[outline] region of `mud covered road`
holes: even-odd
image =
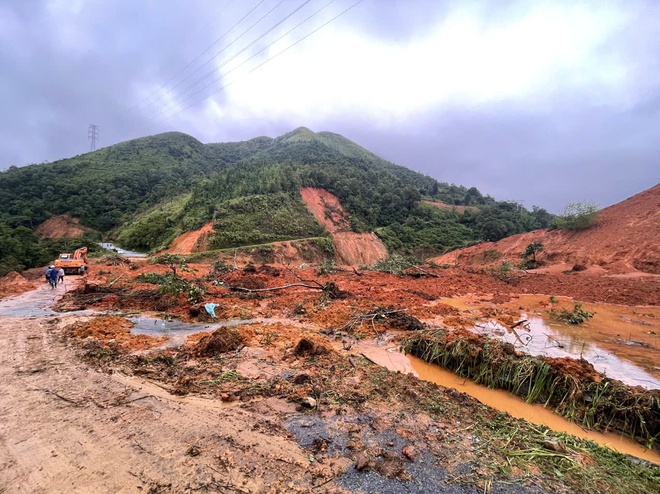
[[[277,292],[265,300],[247,299],[228,291],[219,310],[225,320],[235,315],[272,318],[271,324],[247,324],[235,330],[244,343],[238,347],[204,355],[202,338],[194,338],[181,348],[145,349],[142,335],[132,335],[121,328],[131,323],[119,315],[100,317],[106,311],[129,310],[136,313],[146,312],[158,293],[141,291],[133,281],[111,294],[96,290],[85,294],[90,281],[116,280],[119,274],[154,269],[146,264],[134,269],[123,266],[94,265],[78,293],[72,277],[63,304],[73,312],[57,313],[51,307],[64,290],[37,289],[0,301],[0,493],[183,493],[204,492],[241,493],[376,492],[386,494],[591,492],[594,485],[602,492],[647,492],[659,483],[660,470],[589,443],[511,417],[483,405],[465,394],[379,367],[367,357],[341,350],[343,343],[324,336],[317,328],[342,325],[354,310],[343,300],[319,300],[317,295]],[[368,281],[384,275],[366,272],[352,279],[348,273],[338,273],[339,282],[358,294],[367,291],[371,308],[379,296],[400,297],[385,284]],[[276,320],[297,308],[303,300],[306,315],[293,325]],[[229,273],[243,282],[252,276],[281,285],[281,275],[269,277],[264,273]],[[472,276],[448,274],[441,287],[449,291],[455,278],[463,282]],[[420,289],[420,280],[396,278],[399,283]],[[456,320],[459,309],[437,305]],[[416,314],[437,308],[424,305]]]
[[[315,468],[310,468],[308,457],[278,424],[284,414],[295,412],[291,405],[272,400],[245,406],[233,406],[202,398],[173,396],[154,384],[133,377],[103,374],[82,364],[60,338],[60,331],[72,318],[52,317],[45,319],[3,318],[0,327],[0,378],[3,384],[0,396],[0,492],[176,492],[197,491],[240,492],[295,491],[294,484],[311,485]]]

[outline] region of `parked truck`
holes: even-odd
[[[73,254],[67,253],[60,253],[54,264],[57,269],[62,268],[66,274],[76,274],[83,275],[87,269],[87,257],[88,247],[83,247],[76,250]]]

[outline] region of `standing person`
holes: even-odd
[[[63,283],[64,281],[64,277],[65,273],[62,267],[60,267],[58,273],[58,283]]]
[[[49,276],[51,271],[53,267],[52,266],[48,266],[45,271],[45,280],[48,284],[49,280]]]
[[[52,289],[55,289],[57,286],[58,278],[59,274],[59,270],[52,266],[49,275],[49,282],[51,286]]]

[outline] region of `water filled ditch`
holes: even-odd
[[[420,379],[428,381],[463,392],[475,398],[484,404],[517,418],[524,419],[532,423],[546,426],[553,430],[570,434],[582,438],[591,440],[602,446],[606,446],[619,452],[660,464],[660,454],[644,447],[628,439],[613,433],[604,433],[586,430],[578,425],[563,418],[541,405],[527,403],[520,398],[506,391],[492,389],[476,384],[468,379],[459,376],[439,366],[428,363],[409,354],[410,363]]]
[[[474,383],[436,365],[429,364],[413,356],[406,357],[398,351],[398,346],[392,342],[364,340],[356,344],[353,353],[361,354],[378,364],[395,371],[415,373],[422,379],[469,394],[481,402],[498,410],[539,425],[544,425],[556,431],[563,432],[587,439],[620,452],[660,464],[659,454],[617,434],[585,430],[580,426],[561,417],[541,405],[530,404],[506,391],[491,389]],[[224,321],[211,324],[194,324],[143,317],[128,318],[135,324],[130,333],[160,337],[165,336],[169,338],[166,347],[180,346],[187,336],[202,332],[211,332],[222,327],[232,327],[256,323],[275,323],[279,322],[290,324],[296,322],[286,319],[262,318]],[[535,344],[546,349],[537,337]],[[539,325],[539,331],[548,329]]]

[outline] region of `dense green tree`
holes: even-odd
[[[149,250],[164,247],[183,231],[198,228],[208,221],[215,221],[217,234],[211,239],[214,246],[225,247],[321,235],[322,230],[304,206],[299,193],[300,187],[320,187],[336,195],[349,215],[350,225],[356,231],[376,231],[391,248],[412,252],[444,251],[478,239],[493,240],[548,224],[547,211],[536,208],[531,214],[518,204],[497,202],[477,190],[443,182],[386,161],[340,135],[301,128],[274,139],[263,137],[236,143],[203,144],[188,135],[174,132],[133,140],[59,162],[15,168],[0,173],[0,210],[4,251],[0,252],[0,260],[11,266],[34,266],[40,250],[26,251],[29,242],[43,245],[18,227],[32,229],[54,215],[69,213],[94,230],[115,237],[120,244],[130,248]],[[454,205],[470,205],[479,207],[462,215],[423,205],[422,200],[440,201]]]

